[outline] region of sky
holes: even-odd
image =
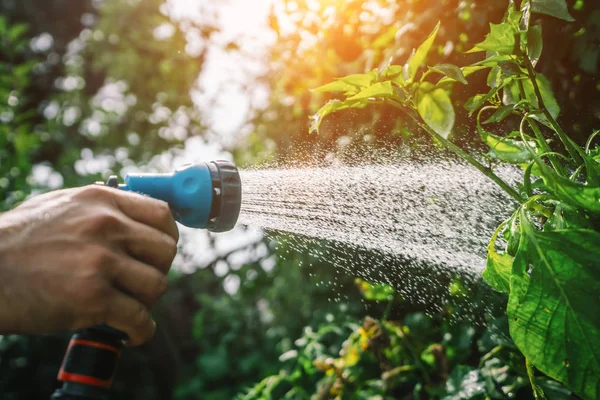
[[[192,92],[192,96],[195,102],[204,113],[204,117],[214,132],[211,138],[227,147],[237,137],[247,117],[251,101],[261,104],[267,101],[268,92],[266,88],[256,87],[252,89],[251,98],[239,89],[239,85],[250,81],[262,71],[262,64],[252,58],[260,58],[274,39],[274,34],[267,29],[267,17],[272,0],[227,0],[213,3],[202,0],[170,0],[171,6],[170,12],[176,17],[183,15],[194,16],[200,20],[206,18],[205,13],[199,8],[213,8],[218,18],[213,22],[222,29],[214,39],[217,45],[209,46],[209,52],[203,72],[199,78],[199,90]],[[239,42],[241,52],[228,52],[223,49],[231,41]],[[215,106],[205,107],[211,103]]]

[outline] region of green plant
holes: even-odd
[[[361,280],[356,280],[366,302],[385,302],[388,306],[381,320],[366,316],[361,324],[350,323],[340,326],[333,323],[322,324],[317,330],[307,328],[296,342],[296,348],[281,355],[282,369],[278,374],[267,377],[237,398],[241,400],[304,399],[439,399],[449,400],[470,399],[534,399],[529,386],[525,359],[508,336],[508,321],[505,316],[489,320],[488,328],[476,328],[467,320],[449,323],[448,318],[461,312],[452,301],[444,304],[444,312],[433,316],[420,312],[405,312],[406,303],[391,289],[383,285],[373,285]],[[537,386],[558,399],[571,398],[569,390],[547,378],[537,380]]]
[[[544,398],[543,390],[536,384],[533,366],[550,377],[559,381],[584,398],[594,399],[600,397],[600,315],[594,307],[600,292],[600,271],[597,266],[600,255],[600,157],[592,145],[598,132],[591,134],[585,146],[578,146],[556,121],[560,111],[549,81],[535,70],[542,53],[542,26],[531,23],[533,14],[545,14],[568,21],[572,20],[564,0],[526,0],[519,5],[512,1],[501,24],[491,24],[488,36],[469,52],[486,52],[485,59],[468,66],[437,65],[423,69],[438,32],[439,24],[423,44],[414,52],[405,65],[388,65],[365,74],[350,75],[318,88],[317,92],[341,92],[344,99],[331,101],[321,108],[313,118],[312,130],[318,131],[324,117],[339,110],[386,104],[398,109],[430,135],[436,143],[450,150],[494,181],[519,205],[514,214],[498,228],[489,244],[487,266],[482,276],[495,289],[509,295],[507,311],[511,336],[526,358],[532,386],[537,397]],[[489,92],[476,95],[463,105],[472,116],[476,113],[476,126],[481,139],[489,148],[489,152],[482,156],[468,152],[452,142],[451,137],[455,123],[455,110],[452,101],[452,86],[468,83],[467,77],[484,70],[488,72]],[[513,185],[496,174],[494,169],[501,161],[523,167],[523,182]],[[520,121],[520,129],[506,134],[492,134],[488,126],[512,120]]]

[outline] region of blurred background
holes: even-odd
[[[336,113],[323,122],[320,134],[308,134],[309,118],[331,95],[309,91],[338,77],[366,72],[390,59],[402,64],[439,21],[443,22],[429,64],[446,63],[466,65],[480,56],[464,53],[485,36],[491,22],[500,22],[509,1],[479,0],[109,0],[0,0],[0,211],[8,210],[29,196],[49,190],[86,184],[134,171],[167,171],[183,163],[225,157],[245,168],[270,162],[287,163],[309,154],[316,160],[351,157],[359,148],[395,149],[409,159],[423,160],[441,151],[395,110],[380,107]],[[310,242],[311,251],[296,251],[286,236],[239,229],[222,236],[182,230],[181,250],[173,266],[170,291],[155,313],[159,328],[156,337],[143,347],[125,351],[114,387],[114,399],[331,399],[461,398],[531,398],[523,363],[506,334],[506,321],[488,313],[450,323],[452,315],[460,312],[462,299],[478,295],[455,276],[444,280],[445,300],[433,308],[410,302],[390,287],[357,279],[359,264],[341,267],[319,255],[319,241]],[[543,17],[545,49],[538,67],[551,81],[562,109],[561,122],[580,142],[600,123],[598,64],[600,52],[600,3],[589,0],[567,1],[574,23]],[[69,334],[40,337],[0,336],[0,399],[47,399],[56,387],[55,379]],[[473,122],[459,106],[454,141],[464,147],[478,147]],[[483,89],[487,82],[483,74],[453,93],[458,105]],[[541,379],[540,384],[557,398],[570,398],[569,392],[558,384]],[[476,375],[471,388],[464,382]]]

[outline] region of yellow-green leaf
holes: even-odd
[[[409,79],[414,79],[418,70],[425,62],[428,54],[434,42],[440,27],[440,23],[438,22],[434,29],[428,37],[419,47],[411,58],[408,63],[408,75]]]

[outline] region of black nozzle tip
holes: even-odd
[[[211,176],[213,191],[213,198],[207,229],[213,232],[222,232],[230,230],[234,227],[237,222],[241,206],[241,181],[239,173],[235,165],[228,161],[218,160],[207,163]]]

